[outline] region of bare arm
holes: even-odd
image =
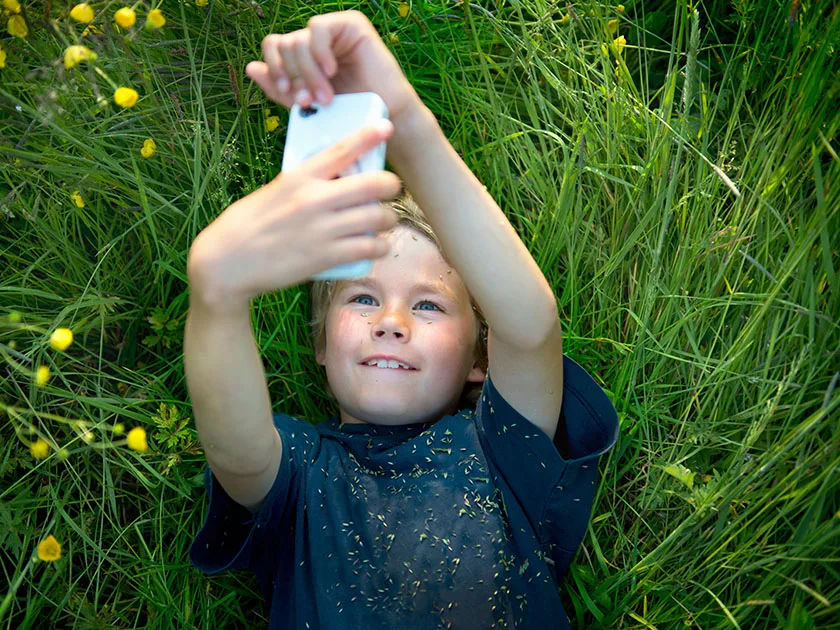
[[[231,498],[253,512],[257,510],[273,484],[278,471],[282,452],[282,440],[274,427],[268,390],[262,363],[251,328],[249,303],[242,304],[210,300],[191,276],[190,307],[185,330],[184,353],[185,372],[197,429],[208,462],[215,476]]]

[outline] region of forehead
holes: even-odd
[[[414,230],[401,225],[385,233],[390,245],[390,251],[383,257],[375,260],[371,273],[363,278],[341,280],[337,283],[336,292],[359,286],[370,288],[387,288],[399,291],[425,290],[439,293],[459,303],[469,304],[469,295],[459,274],[443,257],[434,243]]]

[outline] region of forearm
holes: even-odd
[[[211,468],[241,475],[255,474],[262,471],[269,461],[274,429],[268,389],[263,366],[252,331],[249,306],[245,304],[232,309],[230,305],[223,311],[202,300],[195,288],[191,286],[190,307],[185,329],[184,350],[184,367],[197,430]]]
[[[454,265],[483,312],[495,336],[519,347],[532,347],[545,339],[556,325],[558,319],[554,295],[543,274],[501,209],[451,146],[430,110],[419,102],[416,109],[395,124],[395,134],[389,142],[388,160],[424,213],[439,239],[446,256]]]

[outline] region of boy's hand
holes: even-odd
[[[339,173],[354,164],[362,155],[391,136],[394,131],[393,124],[386,120],[368,126],[309,158],[296,168],[278,175],[274,180],[231,205],[196,237],[190,249],[187,264],[187,271],[195,298],[212,305],[227,308],[247,306],[251,298],[298,284],[318,273],[337,265],[353,261],[383,257],[388,251],[388,242],[374,233],[395,227],[398,219],[394,211],[375,201],[393,200],[399,193],[402,184],[397,176],[384,170],[338,178]]]
[[[362,12],[352,10],[314,16],[307,22],[307,28],[285,34],[267,35],[261,43],[265,62],[253,61],[246,66],[246,74],[259,85],[270,99],[290,109],[295,102],[304,107],[310,106],[315,100],[325,105],[330,103],[334,94],[373,92],[379,95],[388,106],[390,119],[398,126],[400,118],[420,99],[370,21]]]

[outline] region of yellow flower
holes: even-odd
[[[118,105],[124,108],[129,108],[135,105],[138,99],[138,93],[133,89],[124,87],[120,87],[115,91],[114,100]]]
[[[4,47],[0,46],[0,69],[5,68],[7,56],[7,54],[3,48]]]
[[[64,59],[65,68],[68,69],[72,68],[82,61],[90,59],[95,60],[98,56],[87,47],[82,45],[72,45],[65,50]]]
[[[25,38],[28,33],[28,29],[24,19],[21,15],[12,15],[9,19],[7,25],[7,30],[10,35],[21,38]]]
[[[39,366],[36,373],[36,378],[35,380],[36,386],[42,387],[46,385],[49,380],[50,376],[50,372],[48,366]]]
[[[141,452],[145,452],[147,450],[146,433],[142,427],[136,427],[128,433],[127,440],[128,447],[133,450]]]
[[[70,17],[75,20],[82,23],[88,24],[94,20],[94,10],[86,3],[82,3],[74,6],[70,12]]]
[[[53,349],[60,351],[66,350],[73,342],[73,335],[72,330],[65,328],[58,328],[51,335],[50,343]]]
[[[3,0],[3,7],[12,13],[20,13],[21,9],[20,5],[18,0]]]
[[[116,423],[113,428],[113,431],[115,435],[121,435],[123,434],[125,430],[124,425],[123,423]]]
[[[208,0],[196,0],[196,5],[200,7],[202,6],[206,6],[208,4]]]
[[[409,13],[410,12],[410,8],[409,4],[405,3],[401,3],[398,7],[398,12],[400,16],[401,17],[405,18]]]
[[[390,43],[394,44],[399,43],[399,36],[395,33],[389,33],[388,35],[388,39]]]
[[[136,20],[136,15],[134,10],[128,7],[123,7],[115,12],[114,17],[116,23],[123,28],[129,28],[135,24]]]
[[[54,536],[50,535],[38,545],[37,552],[38,558],[43,561],[50,562],[57,560],[61,558],[61,547],[57,540]]]
[[[279,116],[271,116],[265,119],[265,126],[266,132],[271,132],[275,130],[279,125]]]
[[[45,459],[48,456],[50,447],[48,443],[40,438],[31,446],[30,451],[31,455],[36,459],[41,460]]]
[[[570,15],[565,13],[559,21],[560,25],[564,25],[570,22]]]
[[[140,151],[142,156],[145,158],[149,158],[153,156],[156,152],[156,144],[153,139],[146,139],[143,146]]]
[[[625,7],[623,4],[619,4],[617,7],[618,12],[623,14],[625,11]]]
[[[91,24],[86,27],[82,33],[82,37],[92,34],[98,34],[100,35],[104,33],[102,29],[95,25]]]
[[[75,203],[77,208],[85,208],[85,201],[80,194],[78,190],[73,190],[73,203]]]
[[[618,29],[619,24],[619,20],[617,19],[612,19],[608,21],[607,26],[610,33],[616,33]]]
[[[620,36],[613,40],[613,44],[617,50],[617,54],[620,56],[626,44],[626,40],[624,36]]]
[[[147,18],[147,22],[151,24],[154,28],[159,28],[163,27],[166,22],[166,20],[161,10],[159,9],[152,9],[148,14]]]

